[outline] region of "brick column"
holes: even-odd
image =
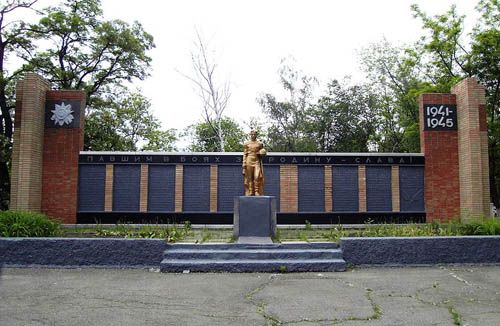
[[[217,212],[218,205],[217,201],[218,201],[217,195],[218,185],[218,166],[216,165],[211,165],[210,168],[210,212]]]
[[[325,166],[325,181],[324,179],[325,187],[325,212],[332,212],[333,208],[333,204],[332,183],[332,167],[330,164],[329,166]]]
[[[42,204],[42,179],[44,140],[44,124],[46,91],[50,88],[50,84],[40,76],[32,73],[27,73],[23,81],[18,82],[16,90],[16,105],[13,155],[12,160],[11,197],[10,209],[19,210],[28,210],[40,212]]]
[[[104,211],[107,212],[111,212],[113,208],[113,192],[114,170],[114,165],[110,164],[106,165],[105,187],[105,206]]]
[[[298,212],[298,170],[297,166],[290,165],[282,165],[280,168],[280,212]]]
[[[140,212],[147,212],[148,208],[148,192],[149,170],[149,165],[145,164],[144,164],[142,165],[141,166],[141,170],[140,191]]]
[[[358,192],[359,208],[359,212],[366,212],[367,210],[366,186],[366,167],[364,166],[358,166]]]
[[[453,126],[447,127],[444,121],[453,114],[456,114],[455,109],[456,99],[455,95],[449,94],[421,94],[419,98],[420,132],[420,138],[421,150],[425,155],[425,195],[426,217],[428,223],[434,220],[449,221],[459,216],[460,210],[459,174],[458,159],[458,131],[454,121]],[[435,111],[434,121],[440,122],[442,117],[444,125],[430,123],[431,128],[426,128],[424,124],[429,124],[431,117],[424,118],[425,111],[424,104],[429,105],[438,109],[442,106],[441,113]],[[450,115],[446,115],[446,107],[448,107]]]
[[[182,212],[183,208],[183,165],[176,165],[175,178],[175,212]]]
[[[86,94],[82,91],[61,90],[63,91],[46,91],[45,113],[42,121],[45,125],[43,152],[43,166],[42,199],[41,211],[46,215],[56,217],[64,223],[76,223],[76,219],[78,196],[78,166],[79,152],[83,149],[84,127],[84,117],[86,102]]]
[[[400,195],[399,174],[399,166],[392,166],[391,171],[391,179],[392,201],[392,211],[395,212],[399,212],[400,210]]]
[[[488,140],[486,118],[486,109],[485,92],[484,87],[477,82],[475,78],[466,78],[454,86],[451,91],[456,96],[458,111],[458,151],[460,195],[460,202],[461,218],[467,220],[482,215],[489,216],[490,190],[489,180],[488,153]]]

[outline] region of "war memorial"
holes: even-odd
[[[85,94],[80,91],[52,91],[47,81],[35,74],[28,74],[17,84],[17,96],[12,170],[11,209],[39,211],[68,223],[94,223],[96,219],[114,222],[120,217],[136,223],[160,218],[181,220],[190,219],[192,223],[232,223],[235,196],[245,196],[242,172],[243,153],[184,153],[82,152],[85,120]],[[484,88],[474,79],[468,77],[452,88],[452,94],[421,94],[420,99],[421,153],[266,153],[261,162],[265,171],[265,184],[262,195],[275,197],[278,223],[304,223],[304,217],[315,223],[361,223],[368,217],[376,218],[381,216],[427,222],[437,219],[444,221],[459,217],[469,219],[482,214],[489,215],[488,155]]]
[[[489,215],[488,151],[484,88],[473,78],[464,79],[452,88],[452,94],[423,94],[419,97],[421,153],[268,153],[253,131],[242,153],[82,152],[85,120],[85,94],[80,91],[51,90],[47,81],[35,74],[28,74],[17,85],[17,95],[12,172],[11,209],[37,211],[68,224],[131,222],[136,223],[175,223],[188,220],[194,224],[232,224],[235,242],[226,244],[168,244],[158,239],[36,239],[5,240],[0,246],[5,266],[128,267],[158,267],[164,272],[202,271],[252,272],[293,271],[343,271],[349,265],[407,265],[500,263],[498,237],[361,238],[342,238],[341,243],[274,243],[273,238],[280,224],[303,224],[306,219],[316,224],[364,223],[369,218],[375,223],[396,222],[469,221]]]

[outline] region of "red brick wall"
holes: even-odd
[[[86,97],[84,91],[47,91],[46,96],[46,100],[81,101],[80,128],[46,128],[44,132],[43,149],[42,192],[42,202],[41,209],[42,213],[59,219],[64,223],[76,223],[78,180],[78,164],[79,152],[83,149],[84,125],[84,114]]]
[[[424,130],[423,111],[423,104],[456,104],[456,96],[452,94],[421,94],[419,98],[420,116],[420,134],[421,150],[425,155],[425,199],[427,222],[434,220],[449,221],[460,216],[460,197],[458,151],[458,132],[455,130],[450,131]]]

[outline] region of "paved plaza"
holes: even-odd
[[[0,285],[0,325],[18,326],[35,325],[267,325],[443,325],[500,325],[500,266],[436,266],[405,268],[362,268],[340,273],[240,274],[214,273],[165,274],[154,270],[132,269],[85,269],[5,268],[1,270]]]

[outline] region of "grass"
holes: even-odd
[[[50,237],[59,236],[63,237],[100,238],[153,238],[164,239],[169,242],[193,242],[197,243],[216,242],[234,242],[233,229],[192,228],[191,224],[187,222],[183,225],[146,225],[139,227],[119,223],[109,226],[104,226],[100,223],[88,228],[59,227],[59,223],[37,213],[9,211],[0,211],[0,237]],[[367,223],[363,228],[353,229],[345,229],[340,225],[332,226],[328,229],[313,228],[310,222],[306,220],[305,227],[293,229],[278,228],[275,241],[279,242],[296,241],[316,242],[321,241],[339,242],[342,237],[403,237],[436,236],[492,235],[500,235],[500,219],[492,218],[485,218],[465,223],[455,221],[442,223],[436,222],[425,224],[407,224],[403,225],[387,224],[377,224]]]
[[[344,229],[340,224],[327,229],[321,229],[313,228],[310,223],[299,229],[278,228],[275,241],[279,242],[296,241],[314,242],[323,241],[339,242],[341,237],[407,237],[430,236],[452,236],[475,235],[500,235],[500,220],[491,218],[468,223],[452,222],[441,223],[437,222],[426,224],[407,224],[403,225],[387,224],[368,224],[358,229]],[[93,229],[63,229],[64,236],[102,237],[149,238],[165,238],[172,242],[194,242],[198,243],[213,242],[234,242],[232,229],[212,229],[205,227],[198,229],[194,229],[188,224],[181,226],[172,225],[164,226],[145,226],[141,228],[135,228],[129,227],[125,224],[119,224],[105,229],[99,224]]]
[[[20,211],[0,211],[0,237],[54,237],[59,235],[59,222],[50,219],[46,216],[39,213]]]

